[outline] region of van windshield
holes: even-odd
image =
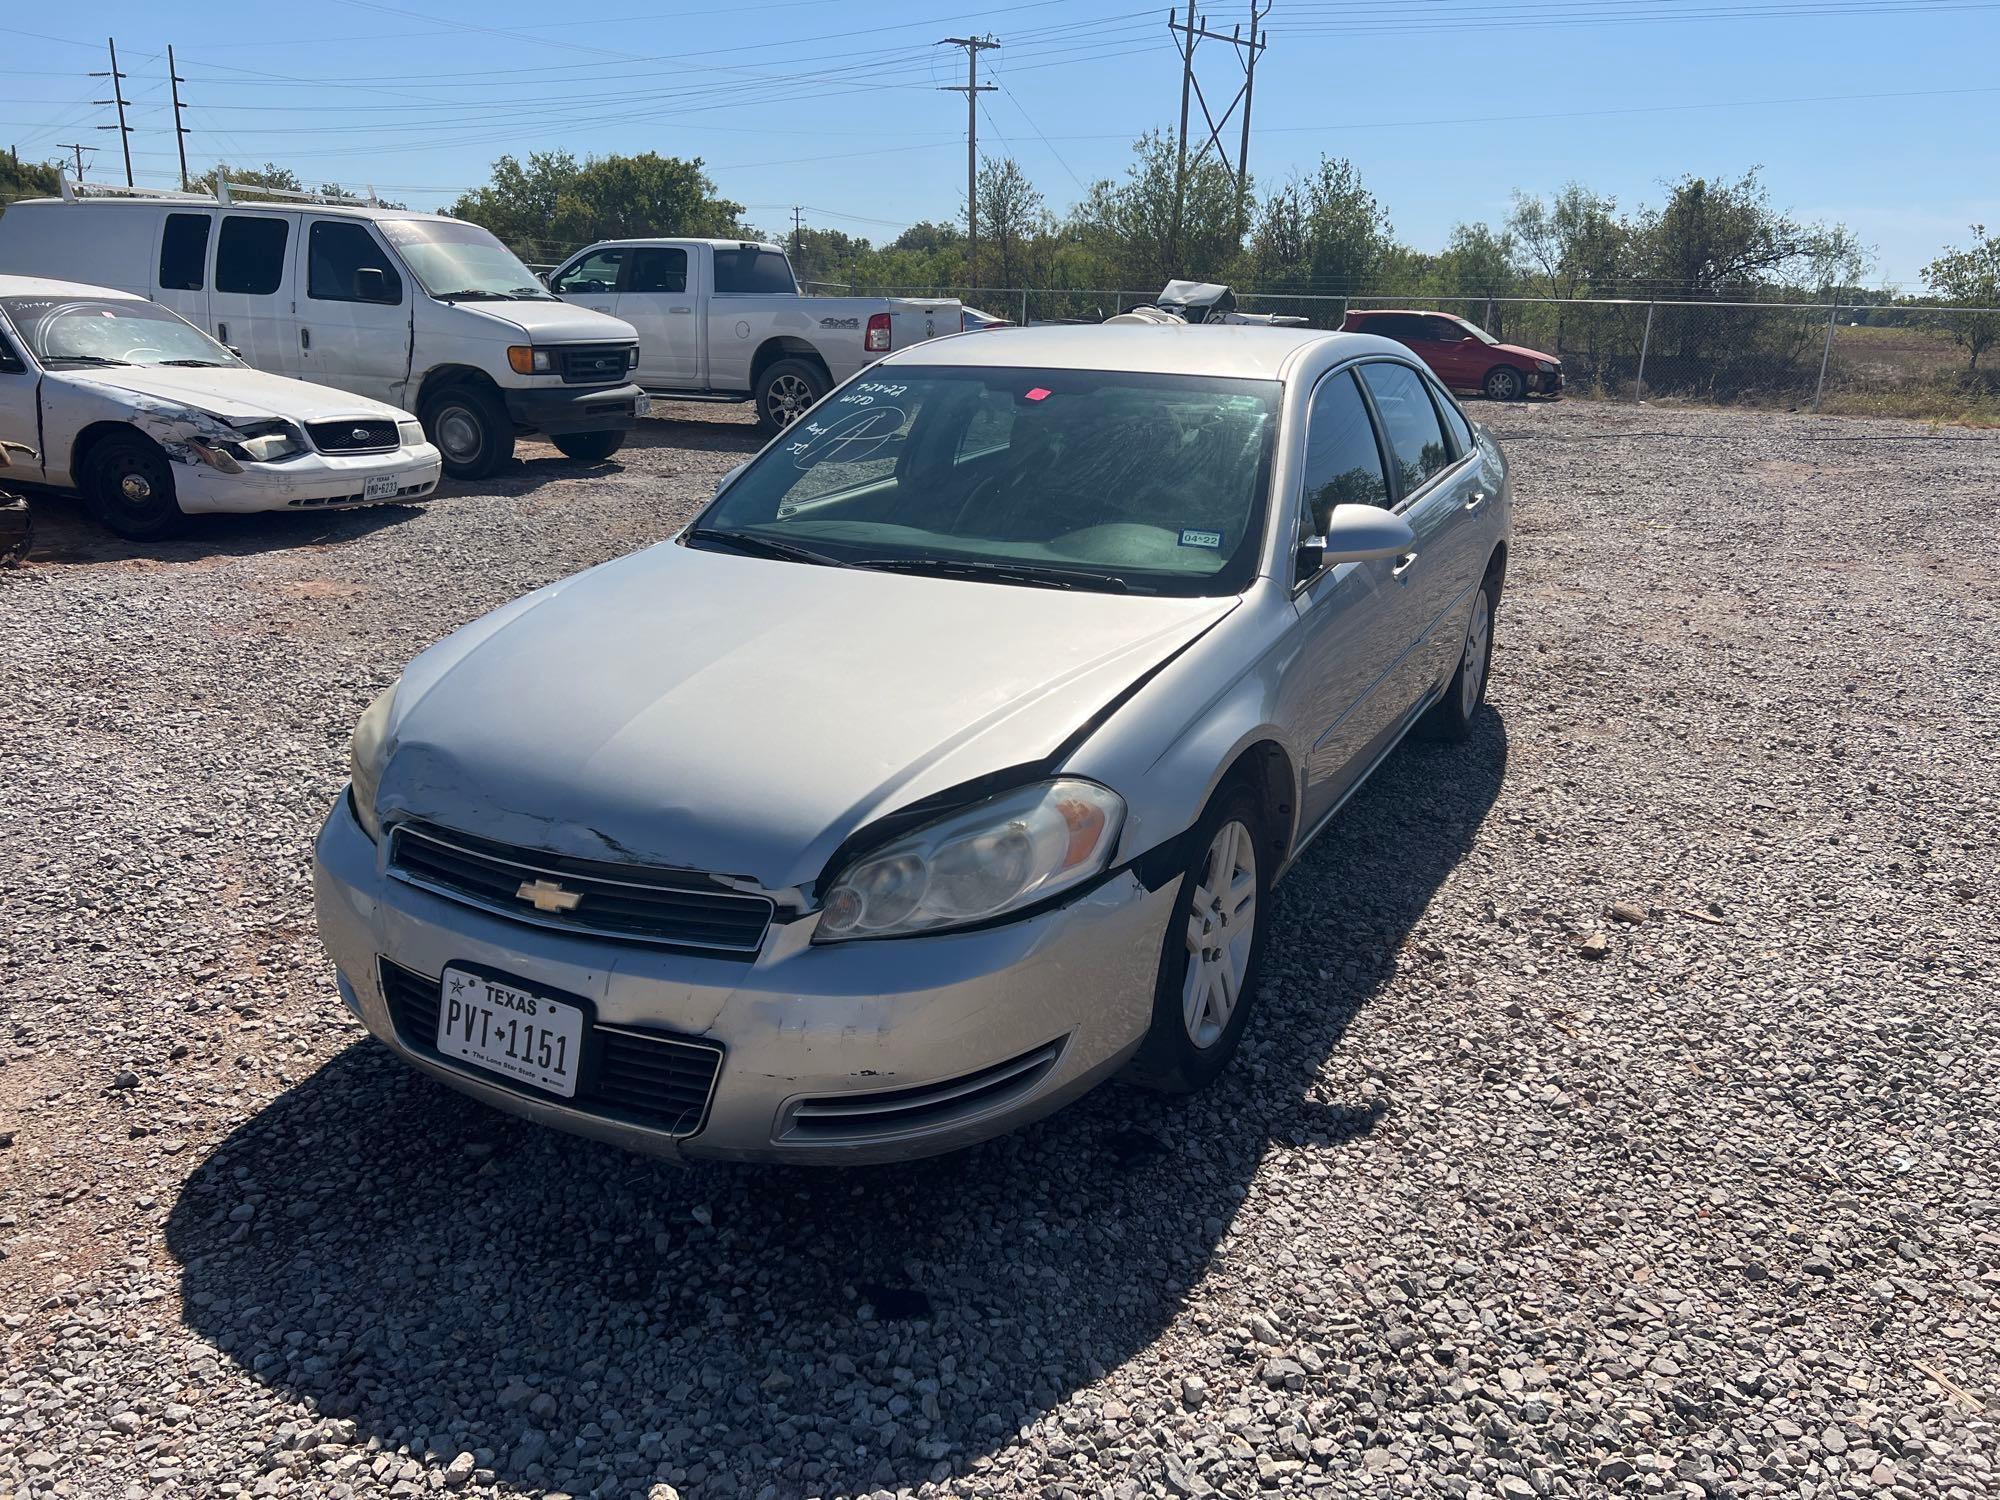
[[[48,369],[119,365],[207,367],[238,367],[242,363],[224,347],[171,311],[152,302],[135,299],[0,296],[0,308],[37,361]]]
[[[442,300],[556,300],[523,262],[484,227],[459,221],[383,219],[376,226],[400,254],[430,296]]]

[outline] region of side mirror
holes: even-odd
[[[369,302],[384,302],[389,301],[386,273],[380,267],[361,267],[355,271],[355,289],[357,298]]]
[[[748,467],[747,460],[727,471],[717,482],[713,494],[718,495]]]
[[[240,360],[245,359],[240,347],[232,344],[225,344],[224,347],[233,356]]]
[[[1334,506],[1326,522],[1325,535],[1303,538],[1298,549],[1297,576],[1303,580],[1327,565],[1405,555],[1415,549],[1414,533],[1401,517],[1377,506],[1351,503]]]

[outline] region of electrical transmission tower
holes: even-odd
[[[981,51],[1000,47],[1001,43],[990,34],[984,37],[958,37],[942,39],[941,45],[962,46],[967,52],[968,80],[966,85],[941,86],[941,91],[961,92],[966,95],[968,110],[967,142],[968,146],[967,210],[968,220],[968,280],[973,288],[978,286],[977,265],[978,250],[976,188],[977,166],[976,127],[978,95],[995,90],[993,85],[978,83],[978,56]]]
[[[123,150],[126,185],[132,188],[134,181],[130,145],[131,127],[127,124],[125,111],[129,102],[122,93],[122,81],[128,76],[118,69],[114,39],[108,39],[110,67],[108,72],[91,72],[90,77],[108,77],[113,98],[93,101],[97,104],[115,103],[117,107],[117,125],[98,125],[99,130],[117,129]]]
[[[1235,171],[1239,227],[1246,200],[1248,156],[1256,63],[1269,40],[1260,25],[1270,9],[1271,0],[1251,0],[1248,36],[1238,24],[1226,35],[1208,28],[1208,17],[1198,16],[1192,0],[1182,21],[1178,8],[1170,13],[1169,27],[1183,62],[1172,253],[1177,260],[1181,250],[1187,179],[1190,168],[1198,168],[1213,147],[1217,161],[1227,168],[1229,159],[1221,135],[1241,104],[1240,140]],[[1219,118],[1211,111],[1194,64],[1196,49],[1202,39],[1228,44],[1242,74],[1241,84]],[[1209,132],[1190,161],[1188,145],[1191,100],[1198,104]]]

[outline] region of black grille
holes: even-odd
[[[758,952],[775,908],[770,898],[726,890],[702,877],[640,866],[586,860],[525,849],[423,824],[404,824],[395,829],[390,854],[390,872],[407,881],[513,919],[560,930],[747,958]],[[521,888],[539,883],[558,888],[547,892],[551,904],[576,897],[569,910],[543,910],[520,895]]]
[[[628,345],[564,348],[557,350],[563,381],[574,384],[604,384],[624,381],[629,365]]]
[[[400,446],[397,424],[392,420],[358,419],[306,424],[315,446],[323,453],[351,453],[392,451]]]
[[[399,1041],[414,1053],[477,1076],[481,1081],[527,1097],[551,1101],[590,1115],[686,1137],[701,1129],[724,1054],[717,1044],[629,1029],[595,1026],[588,1028],[576,1095],[568,1101],[445,1056],[435,1048],[441,983],[382,958],[378,964],[382,988]]]
[[[782,1134],[785,1140],[833,1141],[895,1136],[941,1129],[1026,1095],[1048,1075],[1061,1053],[1064,1039],[1058,1039],[1015,1059],[947,1081],[898,1090],[809,1098],[791,1105]]]

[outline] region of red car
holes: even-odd
[[[1501,343],[1472,322],[1455,316],[1425,311],[1374,309],[1348,312],[1342,330],[1369,333],[1393,339],[1413,350],[1448,387],[1460,391],[1476,390],[1493,400],[1516,401],[1533,392],[1552,397],[1560,395],[1564,378],[1559,358],[1524,347]]]

